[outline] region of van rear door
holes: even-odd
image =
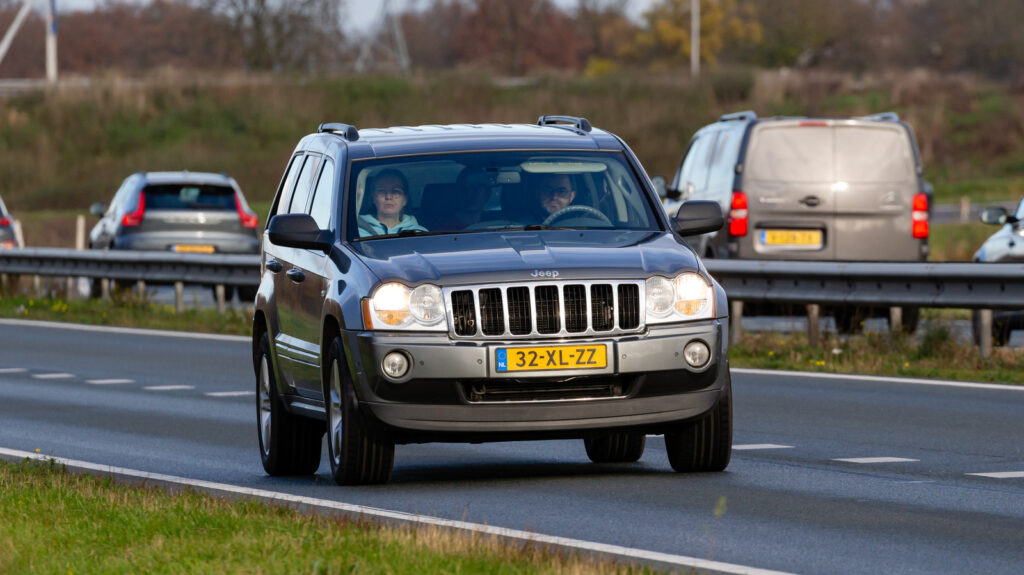
[[[836,189],[834,207],[835,222],[833,243],[836,259],[870,261],[875,260],[915,261],[921,258],[920,241],[913,238],[912,225],[912,204],[914,195],[918,192],[915,157],[907,129],[895,122],[847,121],[834,125],[835,141]]]
[[[830,121],[784,120],[759,123],[753,127],[742,173],[742,190],[748,196],[748,235],[739,239],[739,257],[763,259],[834,259],[836,255],[834,236],[834,162],[835,144]]]

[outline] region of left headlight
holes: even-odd
[[[697,320],[711,318],[714,312],[714,289],[700,274],[693,272],[685,272],[672,279],[659,276],[650,277],[646,281],[646,323],[650,324]]]
[[[364,318],[368,329],[381,330],[443,331],[447,329],[444,301],[441,289],[435,285],[425,284],[412,288],[399,283],[392,282],[379,285],[371,297],[364,300]]]

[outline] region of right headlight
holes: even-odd
[[[693,272],[684,272],[671,279],[659,276],[654,276],[646,280],[646,323],[649,324],[699,320],[711,318],[714,312],[714,288],[700,274]]]
[[[411,288],[395,281],[379,285],[371,297],[364,300],[364,319],[368,329],[381,330],[441,331],[447,330],[444,300],[440,287],[429,284],[425,284]]]

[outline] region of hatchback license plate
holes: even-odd
[[[822,232],[819,230],[760,230],[761,243],[764,245],[779,246],[793,245],[798,246],[821,246],[822,242]]]
[[[607,345],[587,345],[495,348],[495,361],[496,371],[500,373],[523,371],[552,371],[601,369],[607,367]]]
[[[211,245],[172,245],[172,251],[180,253],[192,253],[211,254],[215,253],[215,248]]]

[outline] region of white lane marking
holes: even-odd
[[[1017,385],[954,381],[950,380],[932,380],[926,379],[848,374],[757,369],[747,368],[731,368],[731,372],[740,374],[767,375],[824,379],[838,379],[893,383],[897,383],[978,389],[990,389],[1012,391],[1024,391],[1024,385]]]
[[[203,395],[214,397],[227,397],[248,396],[255,395],[255,391],[223,391],[221,392],[208,392]]]
[[[794,446],[773,444],[743,444],[739,445],[733,445],[732,450],[756,450],[779,449],[790,449]]]
[[[212,494],[232,494],[248,496],[304,509],[313,508],[329,509],[346,513],[400,521],[409,523],[463,530],[505,538],[613,555],[698,569],[741,575],[793,575],[789,573],[685,556],[535,533],[526,531],[420,515],[290,494],[160,474],[50,456],[0,447],[0,455],[11,461],[20,461],[26,458],[44,461],[52,461],[57,464],[85,471],[177,485],[187,485]]]
[[[92,380],[87,380],[86,383],[96,385],[107,385],[126,384],[130,384],[136,382],[131,379],[94,379]]]
[[[163,385],[159,386],[147,386],[142,389],[153,391],[163,391],[182,390],[186,390],[195,389],[195,386],[185,385]]]
[[[833,459],[833,461],[856,463],[862,464],[883,463],[910,462],[918,462],[918,459],[911,459],[895,457],[866,457],[862,458],[853,458]]]
[[[247,336],[242,336],[185,332],[178,331],[115,327],[31,320],[0,319],[0,325],[27,326],[107,333],[154,336],[161,336],[192,339],[200,339],[236,342],[251,342],[251,338]]]
[[[969,473],[966,475],[994,478],[1000,479],[1015,478],[1024,478],[1024,471],[1014,471],[1010,472],[1001,472],[979,473]]]
[[[69,373],[41,373],[39,374],[33,374],[32,377],[36,379],[42,379],[46,380],[53,379],[67,379],[77,377],[73,374]]]
[[[25,373],[28,370],[25,368],[0,368],[0,374]]]

